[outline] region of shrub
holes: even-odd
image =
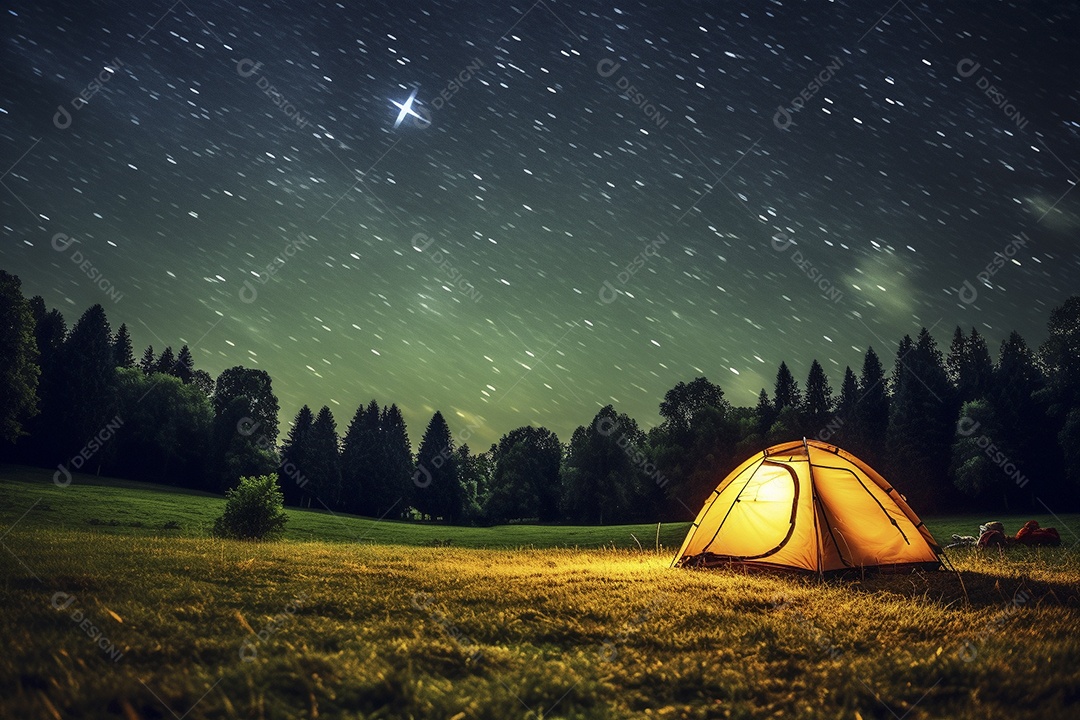
[[[283,497],[275,475],[262,475],[264,476],[241,477],[239,485],[226,492],[226,503],[224,513],[214,522],[213,533],[217,537],[251,540],[270,539],[280,534],[283,530],[288,518],[283,508]]]

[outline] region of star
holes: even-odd
[[[417,91],[414,89],[408,98],[404,103],[399,103],[395,101],[391,100],[392,104],[399,108],[400,111],[394,124],[396,130],[404,120],[406,116],[411,115],[422,122],[426,122],[425,118],[415,111],[412,107]]]

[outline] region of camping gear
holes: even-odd
[[[944,549],[949,549],[957,547],[974,546],[977,544],[978,540],[976,537],[968,535],[961,535],[953,533],[951,537],[952,542],[944,546]]]
[[[746,460],[719,483],[698,514],[672,565],[706,567],[729,565],[822,573],[852,569],[940,569],[939,546],[900,493],[887,481],[854,455],[828,443],[806,439],[774,445]]]
[[[980,534],[976,545],[981,548],[996,547],[1004,547],[1013,539],[1006,535],[1003,523],[998,520],[979,525]]]
[[[1001,531],[994,529],[989,529],[982,532],[978,540],[978,547],[982,548],[997,547],[1005,547],[1010,539]]]
[[[1018,531],[1015,537],[1016,542],[1029,546],[1039,546],[1043,545],[1058,546],[1061,544],[1060,536],[1058,532],[1055,528],[1040,528],[1038,521],[1030,520]]]

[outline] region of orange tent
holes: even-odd
[[[900,493],[890,483],[858,458],[834,445],[806,439],[775,445],[745,461],[721,481],[698,514],[673,564],[702,567],[735,564],[821,573],[859,568],[904,569],[941,567],[940,547]]]

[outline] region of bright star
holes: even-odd
[[[399,103],[395,101],[390,102],[401,110],[400,111],[394,124],[394,129],[398,128],[406,116],[411,115],[423,122],[428,122],[418,113],[412,109],[412,107],[417,91],[413,90],[407,100],[403,103]]]

